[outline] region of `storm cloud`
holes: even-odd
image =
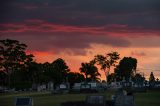
[[[2,0],[0,4],[0,39],[10,38],[19,40],[29,45],[29,49],[33,51],[53,51],[57,53],[67,50],[71,50],[74,54],[85,54],[85,48],[91,48],[91,44],[99,44],[116,47],[129,47],[133,45],[137,47],[143,47],[143,45],[148,46],[144,41],[140,40],[134,41],[134,38],[143,37],[160,36],[160,1],[158,0],[95,0]],[[156,46],[160,46],[157,42]]]
[[[1,13],[0,20],[1,23],[10,22],[22,22],[28,19],[34,19],[45,20],[52,23],[59,24],[67,25],[82,26],[99,26],[111,24],[125,24],[129,26],[142,27],[155,29],[153,28],[159,29],[160,27],[160,13],[159,15],[160,7],[160,1],[158,0],[150,1],[152,0],[44,0],[4,0],[6,1],[2,1],[0,9]]]

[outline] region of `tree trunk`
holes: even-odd
[[[108,76],[110,71],[110,67],[108,68],[106,69],[108,70],[104,70],[106,78],[106,82],[108,82]]]
[[[104,71],[106,79],[106,83],[107,81],[107,76],[108,78],[107,74],[107,71],[105,69]]]
[[[86,76],[85,80],[87,83],[87,74],[85,74],[85,78]]]

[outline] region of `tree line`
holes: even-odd
[[[27,54],[26,51],[27,45],[16,40],[6,39],[4,40],[0,40],[0,86],[7,86],[11,88],[13,87],[18,89],[26,88],[30,88],[34,83],[36,84],[40,84],[47,83],[51,81],[55,84],[59,84],[63,82],[69,82],[72,86],[75,82],[92,81],[100,81],[100,77],[101,75],[99,72],[97,67],[100,66],[100,68],[104,73],[106,77],[106,82],[110,83],[114,81],[121,81],[124,79],[128,81],[130,79],[141,82],[145,80],[145,77],[138,73],[136,73],[137,63],[137,59],[135,58],[129,57],[125,57],[118,62],[120,58],[120,54],[117,52],[111,52],[104,55],[99,54],[94,57],[90,62],[87,62],[81,63],[81,67],[79,68],[79,72],[71,72],[64,59],[60,58],[57,59],[50,63],[49,62],[41,63],[37,63],[34,59],[34,55],[32,54]],[[112,66],[114,69],[114,73],[109,74]],[[155,79],[153,73],[152,74],[152,81]]]

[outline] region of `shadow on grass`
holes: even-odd
[[[97,104],[99,105],[95,104],[89,104],[91,105],[88,104],[86,105],[84,101],[78,101],[74,102],[67,102],[61,103],[61,106],[101,106],[101,105]],[[106,101],[106,106],[114,106],[114,103],[111,101]]]

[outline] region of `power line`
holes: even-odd
[[[155,69],[143,68],[137,68],[138,71],[143,70],[156,71],[160,71],[160,69]]]

